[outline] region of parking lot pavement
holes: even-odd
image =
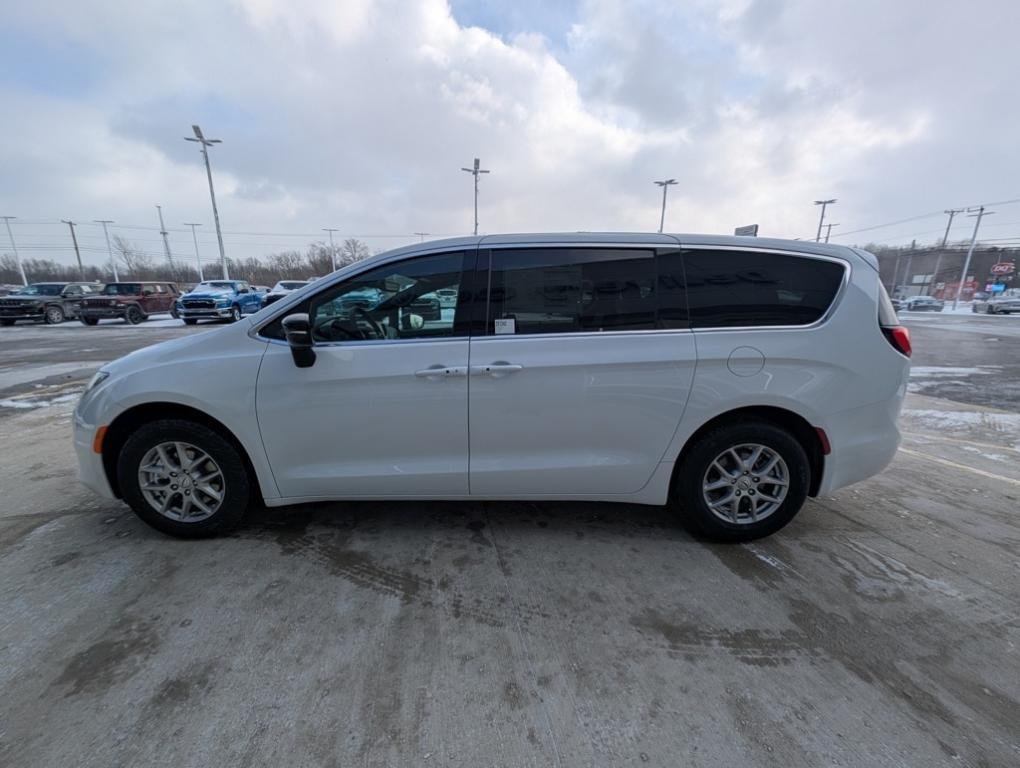
[[[914,392],[905,406],[903,449],[885,474],[815,501],[783,532],[749,546],[721,546],[693,540],[666,509],[590,503],[347,503],[258,512],[229,538],[180,542],[150,531],[120,504],[100,501],[76,485],[69,439],[71,402],[19,409],[0,423],[0,691],[0,765],[114,765],[801,766],[1011,766],[1019,763],[1020,597],[1020,414]],[[961,374],[981,389],[989,376]]]

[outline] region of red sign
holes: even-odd
[[[994,275],[1005,275],[1012,274],[1016,267],[1014,262],[1000,262],[992,265],[990,272]]]

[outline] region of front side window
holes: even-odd
[[[467,335],[469,303],[463,285],[466,255],[459,251],[417,257],[379,267],[353,277],[320,292],[293,309],[295,313],[308,312],[313,338],[316,342],[370,341],[446,337]],[[281,317],[260,329],[261,336],[283,340]]]
[[[843,280],[845,268],[841,263],[809,257],[753,251],[694,249],[662,257],[667,268],[671,260],[682,258],[688,296],[690,321],[693,328],[807,325],[820,319],[832,304]]]
[[[655,264],[652,250],[578,247],[492,250],[488,293],[487,334],[515,334],[597,332],[654,329],[656,313],[655,284]]]
[[[125,283],[113,283],[105,286],[102,293],[105,295],[110,295],[114,296],[121,295],[138,295],[142,293],[142,288],[141,284]]]

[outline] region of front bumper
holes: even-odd
[[[103,498],[112,500],[117,498],[113,491],[107,478],[101,455],[93,451],[93,443],[98,425],[88,424],[76,408],[74,416],[73,442],[78,461],[79,470],[78,475],[80,482]]]
[[[108,307],[83,307],[79,309],[78,316],[81,317],[98,319],[123,318],[126,312],[126,307],[117,307],[112,306]]]
[[[177,312],[179,318],[216,319],[230,318],[232,311],[232,306],[216,308],[194,308],[178,307]]]
[[[0,319],[9,320],[41,320],[45,318],[44,307],[35,308],[14,307],[0,307]]]

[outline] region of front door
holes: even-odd
[[[648,482],[668,447],[683,414],[692,384],[696,358],[693,334],[687,329],[685,312],[660,312],[658,296],[665,293],[682,303],[682,277],[658,275],[652,248],[582,248],[492,249],[485,336],[472,337],[470,390],[471,494],[500,497],[627,494],[638,491]]]
[[[256,400],[259,425],[278,488],[284,497],[352,498],[370,496],[455,496],[468,494],[467,374],[468,370],[468,301],[459,301],[426,318],[414,310],[423,305],[434,306],[435,290],[450,288],[460,292],[466,260],[475,258],[459,251],[421,256],[377,267],[323,289],[294,311],[308,312],[313,330],[315,361],[311,367],[296,368],[277,320],[259,331],[271,340],[259,371]]]

